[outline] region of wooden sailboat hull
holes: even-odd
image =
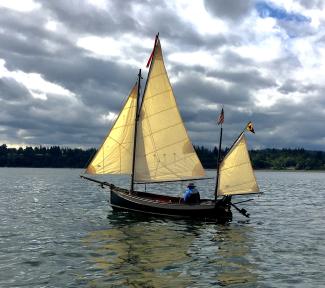
[[[110,204],[114,210],[126,210],[134,212],[160,216],[179,218],[185,218],[213,220],[219,222],[227,222],[232,220],[232,213],[230,209],[230,203],[223,200],[219,200],[216,206],[214,200],[203,199],[197,204],[184,204],[181,199],[178,197],[140,192],[135,192],[130,194],[128,190],[114,186],[115,187],[111,187]]]

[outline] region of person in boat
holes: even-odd
[[[199,192],[194,184],[195,183],[189,183],[186,190],[185,191],[183,198],[184,198],[184,203],[189,204],[193,204],[200,203],[200,196]]]

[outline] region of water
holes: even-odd
[[[0,168],[0,287],[179,287],[325,287],[325,222],[324,218],[325,198],[325,173],[285,172],[257,172],[258,181],[264,194],[253,201],[240,205],[248,210],[251,215],[249,220],[234,211],[234,221],[227,225],[131,216],[126,213],[115,214],[107,205],[107,193],[95,184],[78,178],[80,170],[66,169],[44,169]],[[213,185],[213,180],[197,182],[203,196],[207,196]],[[185,184],[168,184],[168,190],[184,190]],[[115,184],[128,183],[123,179],[115,179]]]

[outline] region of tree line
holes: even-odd
[[[65,148],[57,146],[43,147],[8,148],[6,144],[0,145],[0,167],[22,167],[77,168],[85,168],[91,158],[95,154],[96,149]],[[254,169],[299,170],[325,170],[325,152],[321,151],[311,151],[303,149],[265,149],[261,150],[251,150],[250,155]],[[205,168],[215,169],[217,161],[218,149],[215,147],[211,149],[201,146],[194,146],[200,160]],[[221,158],[225,156],[229,149],[221,150]]]
[[[252,163],[254,169],[263,169],[286,170],[325,170],[325,151],[314,151],[306,150],[301,148],[299,149],[269,149],[253,150],[249,151]],[[195,149],[202,163],[205,168],[216,168],[218,150],[216,147],[211,150],[201,146],[196,146]],[[227,147],[226,149],[221,151],[221,158],[223,158],[229,150]]]
[[[40,146],[38,147],[12,148],[8,148],[6,144],[0,145],[0,167],[36,167],[43,168],[47,167],[52,168],[81,168],[85,167],[87,163],[92,156],[96,151],[96,149],[89,149],[85,150],[77,148],[62,148],[58,146],[44,147]]]

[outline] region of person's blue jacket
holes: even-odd
[[[188,187],[185,191],[183,198],[185,203],[192,203],[199,202],[200,200],[200,198],[198,190],[194,187]]]
[[[192,189],[188,188],[185,190],[185,192],[183,198],[184,198],[184,202],[188,202],[189,199],[192,193]]]

